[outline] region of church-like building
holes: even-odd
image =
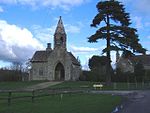
[[[145,71],[146,71],[150,70],[150,55],[149,54],[141,55],[133,55],[125,56],[125,54],[122,54],[121,57],[118,51],[116,53],[116,68],[120,69],[121,71],[126,73],[126,72],[130,73],[134,73],[134,68],[136,64],[141,63],[144,67]]]
[[[81,72],[81,66],[79,61],[74,57],[72,53],[67,51],[66,43],[67,37],[63,23],[61,18],[60,16],[54,35],[54,46],[53,50],[51,47],[51,43],[48,43],[47,46],[46,50],[40,51],[36,51],[33,56],[31,60],[30,81],[31,80],[48,80],[55,81],[53,80],[60,81],[67,81],[74,80],[72,81],[78,80]]]

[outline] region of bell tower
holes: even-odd
[[[60,16],[56,29],[54,35],[54,49],[58,48],[62,48],[66,49],[66,34],[63,23],[61,17],[62,16]]]

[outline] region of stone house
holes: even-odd
[[[126,57],[125,58],[123,54],[121,57],[117,51],[116,56],[116,68],[122,69],[120,70],[123,72],[128,72],[133,73],[134,71],[134,66],[139,62],[141,62],[143,65],[145,70],[150,70],[150,55],[137,55]]]
[[[38,51],[35,52],[31,60],[30,81],[31,80],[49,80],[54,81],[52,80],[61,81],[68,81],[72,80],[74,81],[79,79],[79,76],[81,72],[81,66],[79,61],[74,57],[72,53],[67,51],[66,44],[67,37],[63,23],[61,18],[60,16],[54,35],[54,46],[53,50],[51,47],[51,43],[48,43],[47,46],[46,50]]]

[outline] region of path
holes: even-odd
[[[127,101],[125,101],[123,105],[123,109],[122,109],[118,112],[116,113],[150,113],[150,105],[149,107],[150,103],[150,91],[138,91],[140,92],[136,92],[138,93],[134,95],[128,97]]]
[[[40,84],[33,85],[26,88],[24,89],[27,90],[34,90],[43,89],[48,87],[51,86],[62,83],[63,82],[59,82],[49,81],[51,82],[38,83]]]
[[[150,90],[144,90],[138,91],[139,90],[135,91],[92,91],[92,93],[107,94],[121,95],[121,96],[125,97],[123,102],[122,105],[121,105],[115,109],[112,113],[150,113]]]

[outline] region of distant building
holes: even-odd
[[[60,81],[78,80],[81,70],[80,62],[74,57],[72,53],[67,51],[66,44],[67,37],[66,34],[61,17],[60,16],[54,35],[54,49],[51,48],[51,43],[48,43],[47,46],[46,50],[40,51],[36,51],[33,56],[31,60],[31,68],[32,66],[30,73],[30,80],[53,80]]]
[[[118,68],[123,72],[129,72],[133,73],[134,71],[134,66],[139,62],[141,62],[143,65],[145,70],[150,70],[150,55],[137,55],[126,57],[125,58],[123,54],[121,57],[117,51],[116,56],[116,68]]]

